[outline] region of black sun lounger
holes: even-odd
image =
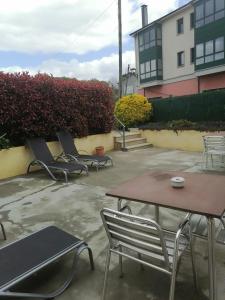
[[[74,141],[70,133],[65,131],[59,131],[61,132],[57,132],[57,136],[61,145],[63,149],[64,155],[69,161],[76,160],[81,161],[85,163],[89,163],[91,167],[94,166],[98,171],[99,167],[101,167],[105,166],[110,162],[111,167],[113,164],[112,158],[109,156],[87,155],[89,154],[80,154],[76,148]]]
[[[62,293],[69,285],[75,274],[75,270],[78,260],[78,258],[82,251],[86,249],[88,250],[91,267],[94,270],[94,264],[91,250],[85,242],[77,238],[54,226],[49,226],[26,237],[10,244],[0,249],[0,264],[1,268],[0,277],[0,298],[13,297],[29,298],[52,299]],[[15,292],[15,285],[57,260],[61,257],[72,251],[74,252],[74,258],[70,274],[66,279],[63,285],[54,292],[46,294],[19,292]],[[13,287],[13,291],[9,290]]]
[[[32,138],[34,139],[29,139],[27,140],[27,144],[33,153],[34,157],[35,155],[35,160],[32,161],[29,165],[27,171],[28,174],[31,166],[38,165],[42,167],[42,168],[46,170],[53,180],[57,180],[57,179],[53,173],[55,171],[60,171],[64,173],[66,183],[68,180],[68,173],[70,173],[77,172],[82,173],[82,171],[86,172],[87,175],[88,173],[88,167],[85,165],[81,163],[75,162],[77,161],[72,162],[58,161],[54,159],[44,139],[42,138]]]

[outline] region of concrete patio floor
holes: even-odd
[[[116,208],[116,200],[105,196],[106,191],[122,182],[151,170],[181,170],[189,172],[201,172],[200,162],[202,154],[153,148],[131,152],[111,152],[115,164],[114,167],[105,168],[99,171],[90,171],[90,176],[71,176],[68,186],[62,182],[54,182],[43,172],[32,173],[28,176],[21,176],[0,182],[0,214],[7,233],[8,243],[49,225],[55,225],[87,241],[93,251],[96,271],[90,271],[87,254],[82,255],[76,277],[68,289],[56,299],[63,300],[79,299],[86,300],[100,299],[102,289],[107,241],[106,235],[103,229],[99,213],[102,207]],[[127,300],[168,300],[169,286],[169,280],[168,276],[146,267],[144,271],[140,269],[139,264],[124,259],[125,276],[121,280],[119,277],[118,258],[113,256],[111,265],[107,295],[108,300],[122,299]],[[193,287],[192,273],[189,253],[186,253],[182,259],[177,279],[176,292],[176,300],[189,300],[206,299],[208,292],[207,247],[205,240],[195,239],[195,259],[198,273],[199,293],[197,294]],[[19,287],[22,290],[50,290],[59,285],[69,268],[71,258],[70,256],[61,261],[56,263],[49,268],[32,277]],[[225,246],[217,244],[216,248],[218,300],[224,300],[225,290]],[[167,209],[161,209],[160,214],[163,226],[175,229],[186,213],[179,212]],[[141,216],[150,217],[154,216],[154,208],[149,205],[131,203],[132,211]],[[219,173],[225,176],[225,171]],[[2,240],[1,246],[5,244]]]

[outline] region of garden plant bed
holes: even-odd
[[[225,122],[221,121],[215,122],[193,122],[185,120],[174,120],[176,121],[164,122],[150,122],[145,124],[139,125],[139,129],[146,130],[150,129],[151,130],[159,130],[157,131],[164,130],[171,130],[176,131],[180,130],[180,131],[184,130],[188,130],[205,131],[210,132],[221,131],[225,131]]]

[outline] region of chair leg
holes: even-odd
[[[0,225],[1,227],[4,240],[8,240],[7,239],[5,231],[4,226],[1,222]]]
[[[142,272],[143,271],[145,270],[144,267],[144,266],[141,262],[140,264],[140,268]],[[141,259],[141,255],[142,254],[138,253],[138,259],[142,260]]]
[[[202,164],[202,169],[206,169],[206,156],[205,152],[203,152],[202,157],[201,166]]]
[[[118,277],[123,278],[123,274],[124,276],[123,272],[123,268],[122,255],[119,255],[119,262],[120,272],[120,276]],[[119,251],[122,252],[122,248],[123,247],[119,246]]]
[[[177,273],[177,264],[176,262],[176,267],[174,268],[173,269],[171,277],[170,292],[169,296],[169,300],[174,300],[175,292],[176,277]]]
[[[212,154],[210,155],[211,161],[211,165],[213,169],[213,155]]]
[[[195,269],[194,253],[193,240],[193,236],[191,231],[191,227],[189,230],[190,234],[189,232],[190,236],[190,249],[191,261],[192,265],[193,277],[193,282],[195,290],[198,291],[197,275],[196,268]]]
[[[178,246],[177,244],[174,251],[174,257],[172,270],[171,279],[170,289],[169,300],[174,300],[175,292],[176,277],[177,273],[178,265]]]
[[[106,292],[108,278],[109,268],[111,256],[111,253],[110,248],[107,253],[106,261],[105,270],[104,281],[103,285],[102,300],[105,300]]]
[[[206,166],[206,169],[208,169],[208,154],[206,154],[206,164],[205,162]]]
[[[220,219],[222,224],[225,230],[225,220],[223,218],[225,217],[223,216],[222,215],[221,219]]]
[[[111,166],[114,166],[113,160],[111,158]]]
[[[88,167],[87,165],[85,170],[87,177],[89,174],[89,172]]]
[[[87,247],[88,252],[89,254],[89,258],[91,269],[94,270],[95,268],[94,264],[93,255],[92,251],[90,247]]]
[[[65,177],[65,183],[68,184],[68,175],[66,171],[64,169],[63,173]]]

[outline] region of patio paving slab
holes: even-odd
[[[43,172],[32,173],[28,176],[21,176],[0,182],[0,214],[7,232],[8,242],[15,240],[49,225],[55,225],[87,241],[93,250],[96,269],[93,273],[89,269],[87,254],[82,256],[78,271],[78,275],[64,294],[56,299],[62,300],[79,299],[85,300],[94,299],[100,299],[102,289],[107,241],[106,235],[103,229],[99,213],[102,207],[116,208],[116,200],[104,195],[109,189],[129,179],[140,175],[151,170],[159,170],[197,172],[201,172],[201,154],[174,150],[151,148],[130,152],[114,152],[110,153],[114,161],[114,167],[104,168],[98,172],[91,170],[89,176],[70,176],[68,185],[61,182],[54,182]],[[119,270],[117,257],[113,257],[112,261],[107,294],[107,299],[141,300],[145,299],[154,300],[168,300],[169,284],[169,277],[146,267],[142,272],[139,265],[131,261],[124,260],[125,275],[123,279],[118,278]],[[192,275],[189,252],[185,254],[181,262],[176,289],[176,300],[196,300],[204,299],[208,292],[207,249],[205,240],[195,239],[195,251],[200,294],[196,293],[193,288]],[[53,265],[25,282],[20,288],[24,290],[47,290],[59,285],[68,270],[71,257],[67,256],[64,260]],[[224,300],[225,290],[225,246],[217,244],[216,251],[218,287],[218,300]],[[161,208],[160,213],[163,226],[175,229],[186,213]],[[141,216],[150,217],[154,215],[154,206],[137,203],[131,203],[132,211]],[[218,173],[225,175],[224,171]],[[1,246],[6,242],[1,241]]]

